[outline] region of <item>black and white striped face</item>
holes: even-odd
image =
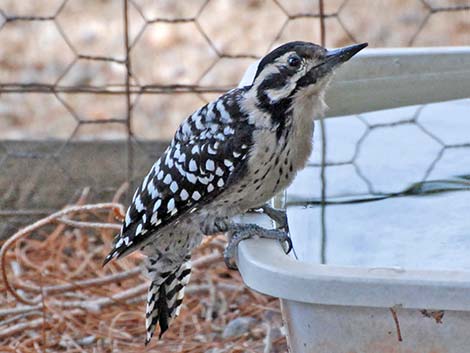
[[[328,50],[316,44],[305,42],[291,42],[277,48],[264,57],[259,64],[258,69],[253,82],[253,87],[257,92],[258,99],[261,105],[273,105],[277,104],[283,100],[291,98],[296,94],[307,93],[314,93],[321,90],[329,79],[336,68],[366,46],[367,44],[355,45],[335,50]]]

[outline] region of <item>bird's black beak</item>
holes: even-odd
[[[325,64],[330,68],[332,68],[336,66],[349,60],[353,56],[363,49],[368,46],[368,43],[364,43],[360,44],[351,45],[346,47],[330,50],[327,51]]]
[[[361,44],[353,45],[337,49],[331,50],[327,50],[324,61],[310,69],[305,76],[300,79],[297,84],[298,87],[305,87],[312,84],[316,83],[320,79],[325,76],[329,74],[337,67],[341,64],[349,60],[353,56],[357,53],[364,48],[368,46],[368,43],[363,43]]]

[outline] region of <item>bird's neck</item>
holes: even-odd
[[[314,119],[322,115],[325,107],[322,97],[313,96],[308,99],[299,99],[293,106],[292,121],[291,134],[290,136],[292,148],[295,156],[295,169],[298,170],[304,168],[312,151],[313,136],[314,128]]]

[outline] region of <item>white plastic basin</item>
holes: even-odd
[[[239,270],[248,286],[260,292],[281,298],[283,316],[287,329],[288,343],[292,352],[329,353],[393,353],[433,353],[446,352],[465,353],[469,351],[470,343],[470,273],[462,271],[434,271],[385,268],[367,268],[325,265],[315,265],[295,260],[284,254],[280,246],[274,242],[266,240],[250,240],[240,243],[238,258]],[[397,315],[402,341],[398,337],[397,325],[389,308],[394,308]]]

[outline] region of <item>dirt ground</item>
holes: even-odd
[[[238,272],[227,269],[222,259],[222,254],[225,243],[224,237],[207,238],[193,255],[193,266],[190,283],[187,287],[181,313],[162,338],[158,340],[158,332],[148,346],[144,347],[145,335],[144,315],[148,281],[141,271],[142,255],[135,253],[118,261],[114,261],[103,268],[102,263],[114,233],[120,226],[114,218],[113,209],[122,209],[120,205],[115,203],[109,207],[83,205],[87,198],[87,192],[83,192],[75,207],[82,207],[79,211],[43,220],[31,229],[31,233],[18,234],[2,245],[2,254],[0,290],[6,295],[0,296],[0,352],[167,352],[208,353],[239,352],[286,352],[286,342],[283,330],[278,300],[252,291],[244,285]]]

